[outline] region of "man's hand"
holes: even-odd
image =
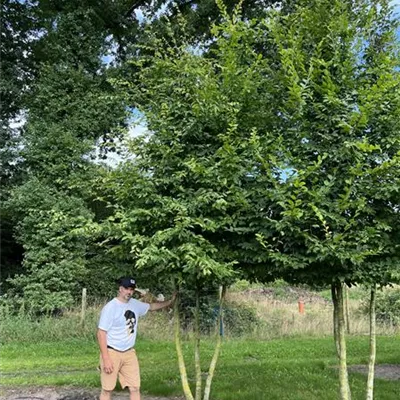
[[[109,355],[107,345],[107,332],[99,328],[97,332],[97,337],[100,349],[102,359],[103,363],[103,369],[105,373],[110,374],[114,371],[114,367],[113,363]]]
[[[113,372],[114,368],[112,360],[108,357],[104,358],[103,359],[103,369],[105,373],[110,374]]]
[[[172,306],[177,296],[177,292],[174,292],[172,295],[170,300],[168,300],[161,302],[154,303],[150,303],[150,307],[149,310],[151,311],[155,311],[160,310],[167,307]]]

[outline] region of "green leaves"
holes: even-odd
[[[249,231],[244,215],[250,208],[251,187],[255,187],[260,173],[259,164],[267,150],[262,148],[265,116],[272,115],[267,104],[263,104],[266,95],[260,88],[268,86],[268,79],[262,67],[267,65],[253,46],[261,32],[257,28],[236,19],[227,19],[215,32],[217,37],[212,59],[194,52],[190,45],[172,37],[159,38],[151,32],[145,48],[146,52],[134,65],[140,66],[140,73],[126,82],[119,82],[130,102],[135,104],[144,116],[150,135],[135,139],[132,148],[135,158],[122,168],[109,180],[115,211],[110,224],[117,239],[129,250],[138,268],[144,269],[157,278],[175,276],[182,282],[193,282],[199,279],[217,283],[233,276],[238,254],[237,242],[244,233]],[[268,161],[264,166],[263,179],[273,179]]]
[[[277,203],[281,208],[276,218],[276,229],[284,239],[278,249],[288,257],[308,254],[304,267],[310,272],[309,279],[321,279],[328,282],[338,275],[346,276],[347,280],[361,281],[374,270],[374,278],[385,280],[388,267],[396,256],[392,250],[399,236],[396,230],[387,231],[388,227],[398,225],[398,200],[391,195],[391,188],[398,187],[399,174],[393,169],[384,173],[385,165],[399,165],[397,160],[399,129],[398,119],[399,105],[399,91],[388,93],[387,88],[400,79],[394,49],[398,44],[393,33],[393,25],[388,22],[392,17],[388,8],[383,7],[379,15],[373,14],[367,4],[360,3],[357,11],[349,9],[346,2],[311,2],[298,8],[292,15],[283,16],[276,14],[271,27],[283,70],[281,88],[285,94],[281,113],[288,118],[282,136],[288,148],[285,159],[295,173],[276,188]],[[294,263],[279,257],[288,269],[287,274],[295,279],[296,274],[289,273]],[[379,71],[374,67],[376,63],[381,65]],[[361,52],[358,46],[361,42],[364,48]],[[380,40],[381,46],[375,47]]]
[[[183,6],[169,18],[142,25],[147,34],[135,42],[137,24],[126,25],[134,17],[117,11],[126,3],[118,1],[101,10],[97,6],[64,4],[59,15],[50,4],[46,10],[47,32],[40,40],[43,61],[38,66],[40,73],[31,89],[32,96],[22,151],[29,180],[16,192],[11,203],[20,214],[20,238],[26,249],[26,269],[39,265],[46,271],[45,259],[55,249],[80,273],[91,265],[88,257],[82,255],[90,242],[104,246],[112,260],[137,266],[155,281],[178,275],[181,282],[199,279],[221,282],[238,272],[265,280],[277,275],[296,279],[328,281],[339,275],[358,281],[379,258],[388,266],[398,254],[399,220],[400,101],[397,45],[387,1],[378,6],[365,2],[325,1],[302,2],[263,12],[263,18],[241,18],[241,11],[230,3],[219,5],[222,13],[211,30],[191,26],[181,15],[185,13],[196,19],[215,6],[201,4],[192,12]],[[146,124],[147,134],[127,141],[132,158],[112,171],[92,164],[94,146],[102,142],[103,154],[114,149],[131,121]],[[210,43],[193,44],[192,28],[214,37]],[[111,49],[117,56],[112,66],[104,66],[100,57]],[[255,15],[245,4],[242,15]],[[51,271],[58,262],[49,261]],[[103,250],[90,248],[96,255]],[[96,211],[97,221],[90,210]]]
[[[49,312],[57,308],[61,308],[72,305],[74,301],[74,297],[79,289],[79,282],[83,280],[87,272],[86,267],[85,254],[87,250],[84,236],[74,233],[74,229],[85,226],[94,216],[86,209],[82,200],[66,196],[50,187],[42,185],[39,180],[32,179],[13,191],[12,196],[7,205],[18,213],[17,232],[17,241],[23,245],[25,252],[23,263],[23,273],[15,276],[10,281],[14,287],[12,291],[16,300],[24,298],[24,305],[32,311]]]

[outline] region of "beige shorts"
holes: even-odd
[[[133,349],[123,352],[111,349],[108,349],[109,355],[113,363],[114,368],[112,373],[108,374],[104,371],[102,358],[100,355],[101,381],[102,389],[109,391],[114,390],[118,377],[122,388],[129,387],[140,387],[140,374],[138,361],[135,350]]]

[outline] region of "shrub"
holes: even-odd
[[[245,304],[233,303],[228,303],[224,311],[224,322],[226,329],[230,335],[237,336],[245,335],[254,331],[258,327],[260,326],[260,322],[256,309],[250,306]]]
[[[390,324],[396,326],[400,326],[400,286],[395,288],[391,288],[385,289],[376,293],[376,317],[377,321]],[[362,304],[362,310],[365,314],[369,314],[369,301],[366,299]]]
[[[247,334],[254,331],[260,324],[260,321],[254,308],[247,304],[232,302],[225,302],[223,309],[224,333],[231,336],[239,336]],[[212,301],[207,303],[203,303],[200,308],[200,329],[202,333],[209,334],[218,329],[218,322],[219,306],[217,302]]]

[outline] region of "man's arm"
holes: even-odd
[[[106,373],[109,374],[113,372],[113,364],[108,352],[107,343],[107,332],[101,329],[98,329],[97,333],[97,337],[101,355],[103,362],[103,368]]]
[[[150,307],[149,310],[151,311],[155,311],[160,310],[167,307],[171,306],[174,302],[176,298],[176,293],[173,293],[171,299],[166,301],[153,303],[149,303]]]

